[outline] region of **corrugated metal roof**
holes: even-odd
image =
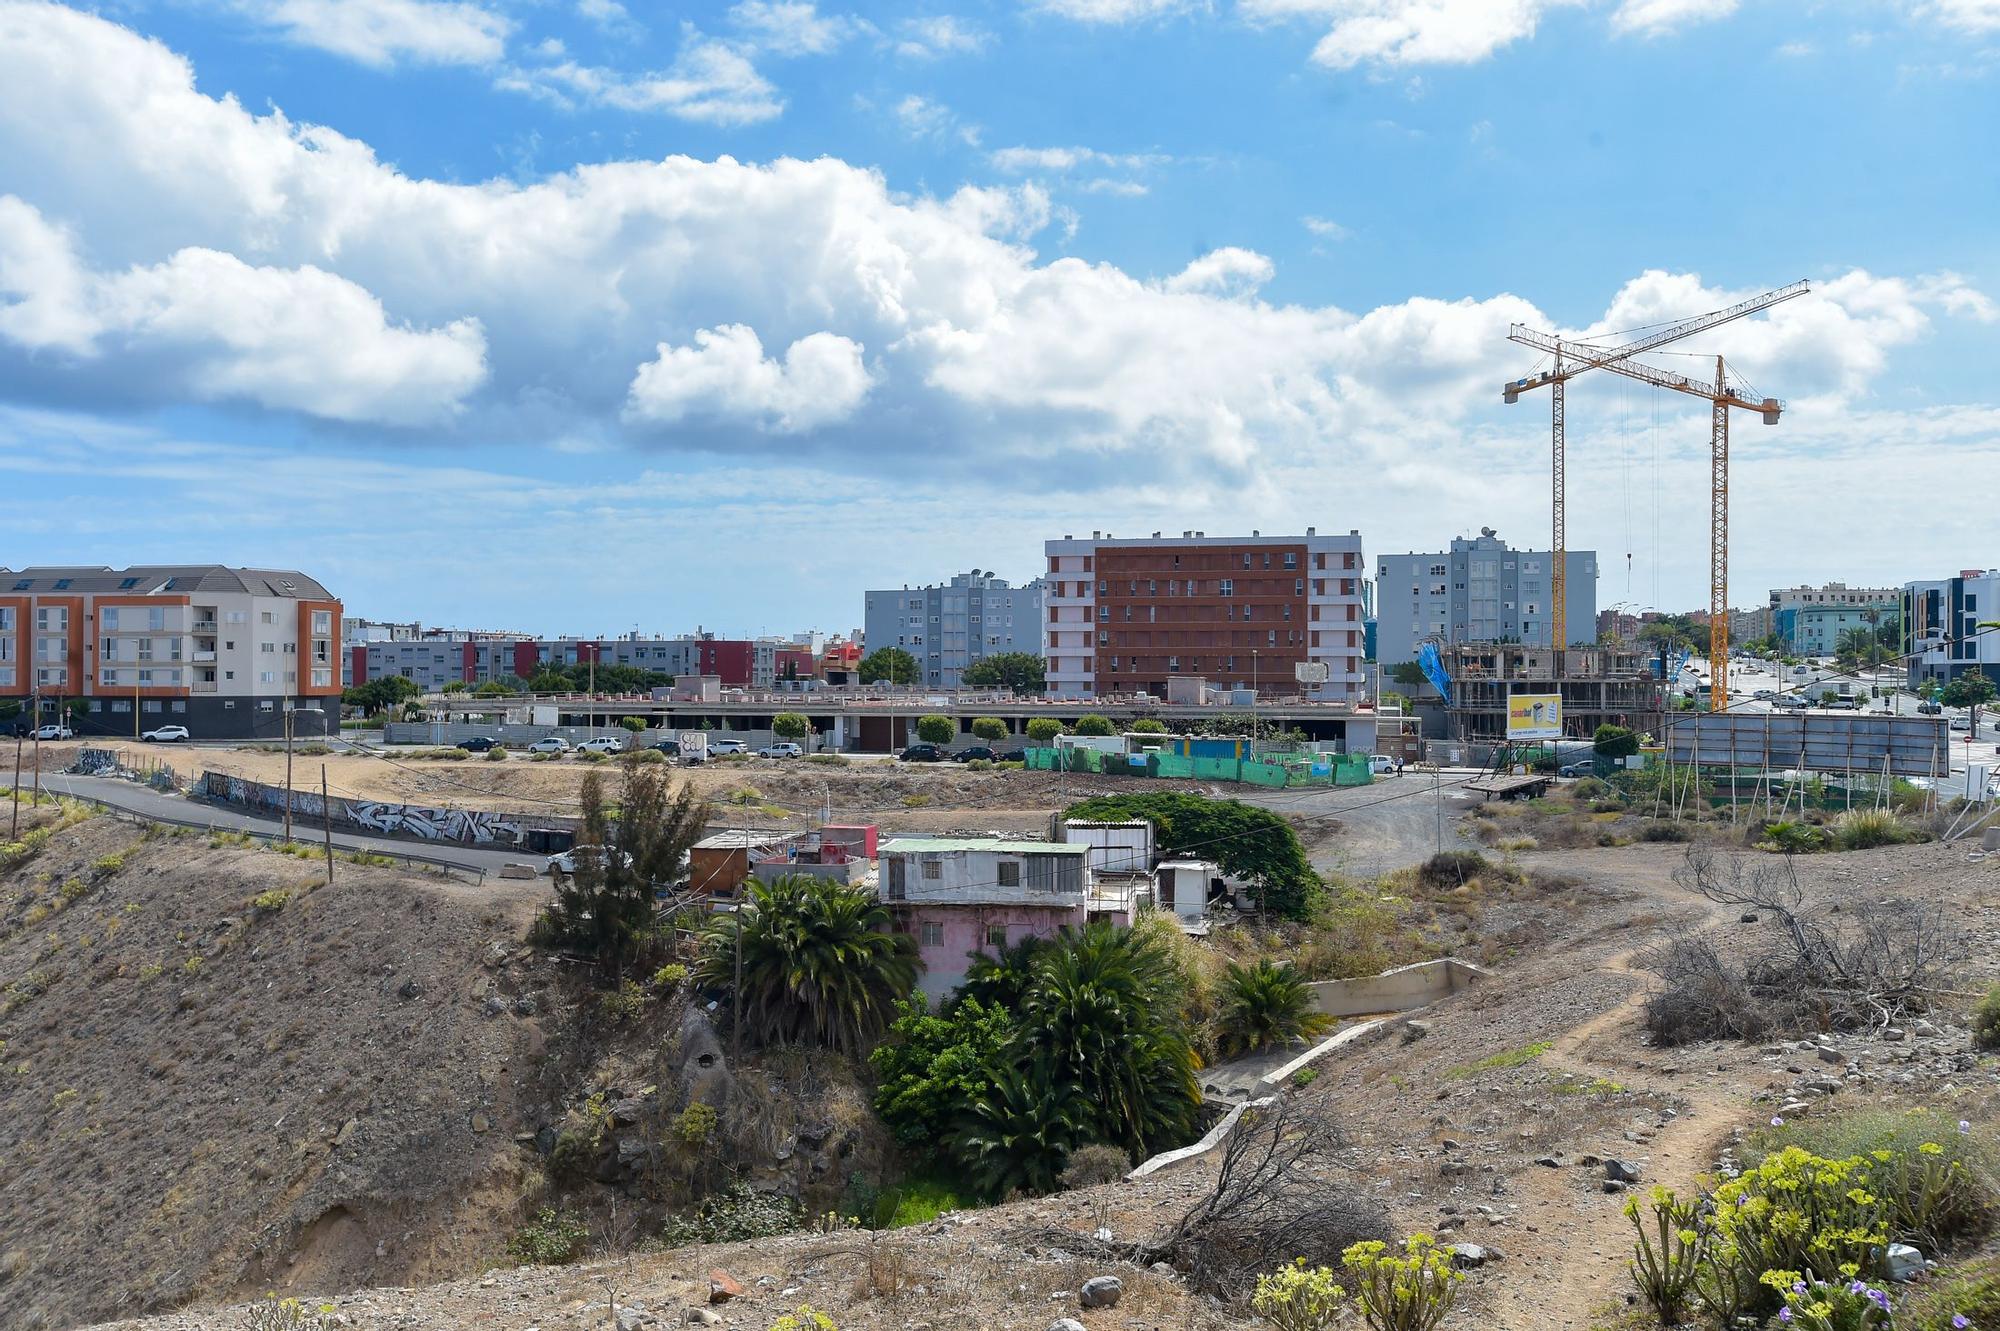
[[[1092,848],[1086,845],[998,838],[932,838],[915,837],[893,839],[880,847],[881,853],[945,853],[961,851],[994,851],[1007,853],[1085,855]]]
[[[319,581],[295,570],[234,569],[218,564],[199,565],[133,566],[121,570],[103,566],[33,566],[17,570],[0,569],[0,592],[53,592],[154,594],[245,593],[253,595],[315,600],[337,600]],[[57,589],[56,582],[65,581],[69,586]]]

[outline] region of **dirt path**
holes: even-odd
[[[1673,1117],[1644,1115],[1632,1126],[1648,1140],[1576,1144],[1564,1155],[1613,1151],[1642,1163],[1641,1190],[1657,1182],[1684,1191],[1710,1168],[1727,1135],[1745,1119],[1754,1087],[1717,1074],[1719,1066],[1711,1050],[1655,1053],[1638,1041],[1645,982],[1635,959],[1674,928],[1722,925],[1730,913],[1675,889],[1654,864],[1610,866],[1600,852],[1590,852],[1588,871],[1660,901],[1664,914],[1639,943],[1590,965],[1591,972],[1618,976],[1630,982],[1626,998],[1559,1035],[1541,1061],[1549,1069],[1614,1083],[1672,1106]],[[1625,1197],[1602,1193],[1602,1171],[1574,1166],[1539,1168],[1516,1180],[1522,1215],[1535,1229],[1515,1233],[1507,1246],[1506,1275],[1484,1300],[1486,1324],[1500,1331],[1584,1331],[1604,1306],[1622,1304],[1631,1286],[1625,1263],[1632,1241],[1632,1227],[1621,1211]],[[1565,869],[1570,855],[1556,854],[1538,858]],[[1723,1053],[1732,1062],[1741,1053]]]

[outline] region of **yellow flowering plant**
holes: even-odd
[[[1252,1299],[1253,1310],[1281,1331],[1322,1331],[1334,1325],[1345,1297],[1345,1289],[1336,1282],[1336,1273],[1330,1268],[1309,1266],[1302,1257],[1276,1270],[1259,1276]]]
[[[1343,1252],[1343,1263],[1356,1284],[1356,1296],[1365,1322],[1374,1331],[1432,1331],[1452,1309],[1462,1274],[1453,1269],[1449,1252],[1438,1247],[1431,1235],[1419,1232],[1406,1238],[1400,1257],[1381,1241],[1355,1243]]]

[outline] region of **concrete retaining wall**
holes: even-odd
[[[1428,1005],[1491,976],[1489,971],[1451,957],[1402,967],[1375,975],[1341,980],[1309,983],[1316,1012],[1338,1017],[1390,1012],[1401,1012]]]
[[[1294,1076],[1336,1050],[1382,1028],[1385,1023],[1379,1020],[1360,1023],[1341,1030],[1286,1064],[1268,1073],[1257,1082],[1251,1093],[1256,1096],[1268,1096],[1289,1085]]]
[[[1156,1155],[1148,1159],[1126,1176],[1130,1179],[1141,1178],[1182,1163],[1203,1157],[1218,1149],[1227,1139],[1246,1110],[1263,1108],[1276,1103],[1276,1096],[1268,1096],[1233,1107],[1204,1137],[1192,1145]]]

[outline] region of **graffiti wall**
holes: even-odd
[[[84,747],[78,750],[75,760],[68,770],[72,773],[86,775],[116,774],[120,769],[118,754],[113,750]]]
[[[470,844],[514,844],[520,840],[523,825],[515,815],[498,813],[335,798],[323,801],[317,792],[294,790],[290,799],[294,819],[318,820],[325,816],[338,827],[355,831]],[[213,771],[205,773],[196,792],[212,800],[281,815],[287,798],[284,789]]]

